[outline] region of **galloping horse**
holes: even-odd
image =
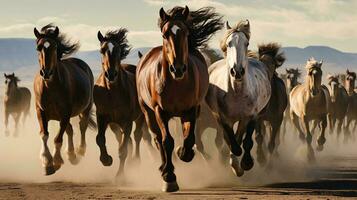
[[[160,27],[163,39],[163,45],[152,49],[146,54],[140,60],[136,74],[136,78],[139,102],[146,119],[148,125],[155,135],[155,139],[158,149],[160,150],[162,162],[160,169],[164,183],[162,191],[173,192],[179,189],[174,171],[174,167],[172,161],[172,153],[174,146],[174,140],[170,133],[168,122],[173,117],[180,117],[183,129],[183,133],[184,139],[183,146],[178,147],[177,154],[180,159],[185,162],[190,162],[194,156],[195,130],[196,119],[199,113],[201,103],[204,99],[208,88],[208,77],[207,66],[204,58],[198,49],[204,45],[214,33],[222,27],[221,17],[214,12],[212,8],[202,8],[196,11],[192,11],[186,6],[185,8],[181,7],[175,7],[166,13],[162,7],[160,10],[159,27]]]
[[[346,89],[340,84],[338,76],[328,75],[327,78],[328,82],[328,86],[331,102],[330,108],[329,110],[328,117],[329,125],[331,133],[333,132],[335,127],[336,121],[338,121],[337,124],[337,136],[340,136],[342,126],[347,112],[348,102],[348,95]],[[347,139],[346,136],[345,139]]]
[[[94,87],[93,96],[96,109],[98,132],[96,141],[100,149],[100,160],[104,166],[110,166],[112,163],[112,158],[107,151],[105,134],[108,124],[114,133],[119,144],[119,153],[120,165],[117,174],[117,178],[123,174],[125,162],[128,152],[128,144],[131,144],[130,137],[134,120],[136,125],[134,136],[136,143],[136,148],[135,157],[140,158],[140,148],[139,150],[140,141],[143,135],[143,131],[146,131],[146,136],[148,135],[150,139],[148,142],[151,148],[151,139],[146,126],[143,128],[145,124],[144,117],[140,109],[137,98],[135,75],[136,66],[120,63],[129,54],[130,50],[126,37],[127,33],[127,29],[119,29],[107,32],[104,37],[99,30],[97,37],[100,43],[100,50],[102,57],[102,72],[99,76]],[[121,135],[124,135],[123,140]]]
[[[61,152],[64,131],[68,136],[68,145],[67,152],[69,161],[73,164],[78,163],[73,142],[73,129],[70,123],[70,117],[79,116],[80,122],[81,142],[77,154],[84,155],[86,150],[85,133],[88,126],[95,128],[95,121],[91,117],[91,110],[93,102],[93,77],[90,67],[83,61],[76,58],[66,58],[78,49],[79,43],[70,43],[66,38],[64,34],[60,34],[58,28],[50,24],[43,27],[40,32],[34,27],[40,68],[39,72],[36,74],[34,82],[34,91],[36,99],[36,109],[38,120],[40,127],[40,135],[42,139],[42,145],[41,156],[43,165],[45,169],[45,175],[50,175],[56,172],[60,168],[63,163]],[[47,145],[47,141],[49,136],[48,127],[49,120],[55,120],[60,122],[60,129],[54,140],[55,146],[55,151],[53,158]]]
[[[20,80],[14,73],[10,74],[6,74],[4,73],[6,88],[5,94],[4,97],[4,102],[5,124],[5,134],[7,135],[9,134],[8,129],[8,119],[10,115],[14,118],[15,124],[15,136],[17,135],[18,123],[21,116],[22,114],[23,125],[27,119],[25,118],[29,115],[31,99],[31,93],[29,89],[24,87],[18,87],[18,83]]]
[[[286,70],[286,91],[287,95],[289,95],[293,88],[301,83],[298,81],[301,75],[301,73],[299,69],[297,68],[289,68],[287,69]],[[283,130],[283,136],[285,136],[287,131],[287,127],[286,129],[288,122],[291,126],[292,125],[290,115],[290,105],[289,100],[287,106],[287,107],[284,113]]]
[[[314,151],[311,145],[312,141],[312,135],[310,131],[309,124],[310,120],[315,120],[319,123],[321,131],[320,135],[317,141],[317,150],[319,151],[323,150],[323,146],[326,141],[325,136],[325,131],[327,124],[327,116],[329,109],[330,101],[330,97],[327,87],[321,84],[322,74],[321,65],[322,67],[322,61],[318,62],[313,58],[311,58],[307,61],[306,68],[307,72],[307,76],[304,84],[299,85],[293,88],[291,92],[289,97],[290,103],[290,116],[293,123],[297,129],[300,135],[300,138],[307,143],[308,151],[308,157],[309,161],[313,161],[315,159],[314,155]],[[304,133],[301,129],[299,123],[299,119],[304,128]]]
[[[267,43],[269,44],[258,45],[258,59],[264,63],[269,69],[271,80],[271,96],[267,106],[263,111],[261,115],[257,121],[256,133],[257,151],[257,159],[259,163],[264,164],[266,160],[264,153],[262,144],[263,144],[266,127],[264,126],[264,122],[268,122],[268,126],[270,133],[270,139],[268,145],[269,154],[273,154],[276,148],[276,144],[279,144],[279,140],[280,128],[283,121],[284,113],[287,106],[288,97],[287,97],[285,84],[283,80],[279,78],[276,72],[276,68],[280,67],[284,63],[285,59],[284,54],[279,52],[281,46],[275,43]]]
[[[346,134],[350,135],[350,131],[349,128],[352,121],[356,121],[355,122],[353,129],[352,128],[354,134],[356,129],[357,123],[357,94],[355,90],[356,74],[357,73],[347,70],[346,73],[345,85],[349,98],[348,108],[347,110],[346,117],[345,134]]]
[[[239,176],[243,175],[244,171],[252,168],[254,163],[250,153],[253,146],[252,135],[254,131],[259,113],[265,108],[271,96],[270,69],[262,62],[255,58],[248,57],[248,48],[250,36],[250,25],[248,20],[244,20],[239,22],[235,27],[231,28],[227,22],[225,36],[221,43],[221,48],[225,54],[225,58],[216,62],[209,67],[209,81],[210,83],[208,92],[206,96],[206,101],[213,113],[218,123],[224,131],[224,138],[231,152],[231,165],[234,172]],[[243,152],[240,146],[245,131],[246,133],[243,143],[244,153],[240,167],[236,156],[240,156]],[[239,123],[236,133],[234,135],[233,126],[238,121]]]

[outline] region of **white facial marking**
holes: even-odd
[[[50,43],[46,41],[44,44],[44,47],[47,48],[50,46]]]
[[[180,30],[180,29],[177,25],[173,25],[175,26],[172,26],[171,31],[172,31],[174,35],[176,35],[178,30]]]
[[[110,41],[108,44],[108,49],[110,53],[112,53],[114,46]]]

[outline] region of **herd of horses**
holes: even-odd
[[[273,155],[279,142],[280,128],[284,134],[288,123],[293,124],[309,150],[307,157],[310,162],[315,159],[312,144],[312,133],[316,127],[320,130],[316,150],[321,151],[326,141],[325,133],[328,124],[332,132],[336,124],[338,136],[343,129],[347,137],[356,131],[357,117],[357,92],[355,88],[356,73],[348,70],[345,75],[327,77],[328,86],[322,84],[322,62],[312,58],[307,61],[305,83],[299,83],[299,77],[302,72],[298,69],[288,69],[278,76],[277,69],[284,64],[285,57],[279,44],[273,43],[259,45],[256,52],[248,50],[251,33],[249,20],[242,20],[232,27],[227,23],[222,23],[222,16],[212,8],[206,7],[191,12],[187,6],[173,8],[167,12],[161,7],[158,23],[162,36],[162,45],[154,48],[144,55],[139,52],[139,61],[137,66],[122,63],[131,50],[126,37],[128,31],[123,28],[102,34],[99,30],[97,37],[99,41],[102,65],[102,71],[95,82],[90,68],[84,61],[69,56],[79,48],[79,44],[70,42],[64,33],[60,33],[59,28],[51,24],[44,26],[39,32],[35,27],[36,45],[40,68],[34,80],[35,107],[42,140],[41,158],[46,175],[54,174],[64,163],[61,153],[64,132],[68,135],[67,156],[71,164],[77,164],[86,151],[86,140],[85,135],[87,128],[97,129],[96,142],[100,150],[100,160],[104,166],[110,166],[114,159],[107,153],[105,132],[108,127],[114,132],[119,145],[119,155],[120,165],[117,174],[118,180],[123,176],[126,159],[132,147],[131,134],[134,122],[135,158],[140,159],[140,143],[142,139],[153,149],[151,141],[153,137],[161,158],[160,170],[163,181],[163,191],[172,192],[179,190],[172,160],[172,154],[175,146],[169,125],[169,120],[175,118],[177,127],[181,122],[183,140],[183,144],[175,150],[178,158],[185,162],[190,162],[195,156],[195,147],[207,160],[211,158],[204,148],[201,137],[205,129],[212,128],[217,130],[215,142],[223,162],[230,163],[233,171],[237,176],[241,176],[255,164],[251,154],[254,132],[257,145],[257,162],[264,164],[267,160],[263,146],[265,138],[269,136],[268,149],[269,154]],[[31,94],[29,90],[17,86],[18,78],[13,74],[5,74],[7,88],[5,98],[5,124],[7,128],[9,114],[13,116],[17,126],[20,116],[27,116],[30,108]],[[207,43],[214,34],[221,29],[226,29],[220,44],[224,57],[220,57],[212,50],[208,49]],[[60,121],[60,128],[54,140],[55,150],[53,157],[49,149],[47,143],[49,137],[48,124],[50,120]],[[73,143],[73,129],[69,119],[78,115],[81,137],[80,146],[76,150]],[[95,103],[96,116],[91,109]]]

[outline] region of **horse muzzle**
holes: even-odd
[[[40,72],[40,76],[41,76],[43,80],[49,80],[53,74],[53,70],[51,69],[41,69]]]
[[[116,71],[110,72],[109,71],[105,71],[105,73],[104,74],[106,79],[110,82],[114,82],[118,73]]]
[[[183,78],[186,71],[187,71],[187,67],[186,65],[182,65],[182,67],[176,67],[172,65],[170,65],[169,68],[169,70],[173,78],[173,79],[178,80],[182,79]]]
[[[232,68],[230,70],[230,74],[236,81],[240,81],[242,80],[245,73],[245,69],[242,67],[238,69]]]

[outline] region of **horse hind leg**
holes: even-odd
[[[294,113],[292,113],[290,114],[291,118],[290,116],[292,122],[299,134],[299,137],[302,142],[303,142],[307,141],[305,140],[305,136],[300,126],[299,120],[298,116]]]
[[[74,147],[73,136],[73,128],[71,124],[69,122],[68,125],[66,129],[67,136],[68,136],[67,153],[68,159],[72,165],[75,165],[79,163],[79,160],[76,155]]]
[[[202,136],[204,132],[204,127],[202,127],[202,122],[201,120],[197,120],[196,125],[196,133],[195,142],[197,150],[202,156],[206,161],[210,160],[210,156],[206,153],[202,140]]]
[[[118,151],[120,164],[119,163],[119,168],[116,175],[116,179],[115,179],[117,183],[124,180],[123,178],[124,172],[125,163],[128,153],[128,148],[130,140],[130,136],[132,128],[132,122],[129,122],[123,129],[123,138],[120,143]]]
[[[314,149],[313,151],[312,144],[312,137],[309,126],[309,122],[307,118],[305,117],[302,118],[302,123],[304,127],[304,129],[306,132],[306,136],[307,152],[307,157],[309,162],[314,162],[315,160]]]
[[[266,161],[266,157],[263,150],[264,139],[264,135],[266,135],[262,132],[264,132],[263,127],[265,130],[265,127],[263,123],[263,121],[259,120],[256,125],[255,134],[256,132],[255,140],[257,144],[257,148],[256,151],[258,163],[261,165],[265,165]]]
[[[141,161],[140,160],[140,144],[143,137],[143,130],[144,120],[145,120],[143,115],[142,114],[135,122],[135,129],[134,133],[135,147],[134,160],[137,162]]]
[[[241,168],[246,171],[251,170],[254,165],[254,161],[252,157],[250,152],[253,146],[252,134],[253,134],[255,127],[256,123],[254,120],[250,120],[252,121],[249,121],[246,130],[246,134],[244,138],[243,143],[244,153],[241,162]]]
[[[91,111],[91,106],[89,106],[84,112],[79,115],[80,120],[79,122],[81,138],[79,148],[78,146],[77,152],[80,156],[84,156],[86,151],[86,133],[88,126],[93,129],[97,128],[96,127],[96,124],[93,118]]]
[[[112,165],[112,161],[113,161],[112,157],[108,154],[106,146],[106,142],[105,133],[108,125],[108,121],[106,116],[102,115],[97,113],[97,117],[98,131],[96,138],[96,142],[99,147],[100,151],[100,159],[101,163],[105,166],[109,166]]]
[[[14,120],[15,122],[15,126],[14,137],[17,137],[19,132],[19,123],[21,115],[21,112],[17,112],[19,113],[15,113],[15,115],[13,115]]]

